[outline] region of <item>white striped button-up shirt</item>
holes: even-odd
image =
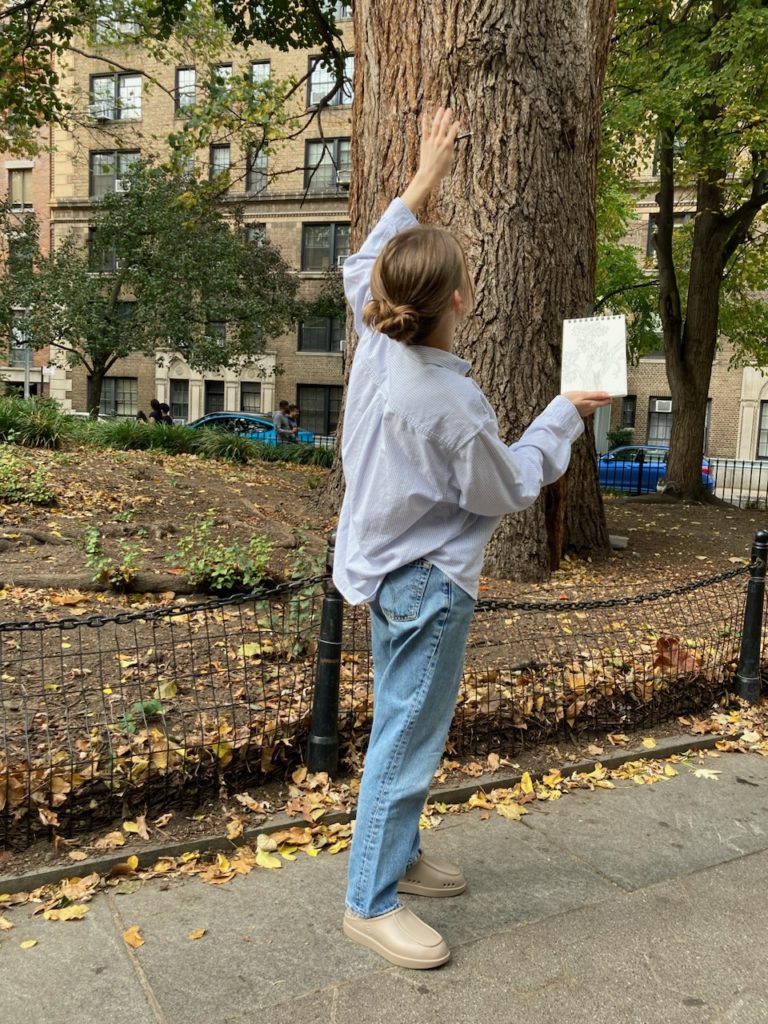
[[[426,558],[469,594],[476,598],[485,547],[503,514],[523,510],[535,501],[543,485],[557,480],[568,467],[572,443],[583,431],[583,423],[573,404],[561,396],[552,401],[515,444],[508,446],[499,437],[496,415],[478,386],[466,375],[471,365],[453,353],[427,346],[408,346],[392,340],[362,324],[362,309],[370,297],[369,284],[373,263],[387,241],[400,231],[419,223],[401,200],[394,200],[359,251],[344,262],[344,291],[353,309],[358,340],[349,381],[344,421],[342,453],[346,489],[338,526],[333,580],[347,601],[355,605],[373,599],[387,574],[416,559]]]

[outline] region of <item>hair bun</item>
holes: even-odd
[[[364,309],[364,321],[378,331],[394,340],[408,343],[416,334],[420,325],[420,318],[416,310],[411,306],[404,304],[397,305],[391,304],[386,300],[371,299]]]

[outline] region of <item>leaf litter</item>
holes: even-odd
[[[51,922],[83,920],[89,910],[87,905],[101,891],[120,890],[123,885],[190,877],[211,885],[225,885],[255,870],[279,870],[302,854],[309,857],[337,854],[350,845],[354,829],[353,820],[326,824],[314,820],[317,812],[344,802],[349,807],[353,787],[346,783],[336,789],[326,773],[311,774],[301,767],[294,773],[286,809],[289,814],[308,816],[304,823],[257,835],[256,840],[233,846],[233,851],[191,851],[177,856],[160,856],[152,863],[141,867],[139,857],[133,854],[103,875],[93,872],[83,877],[74,877],[27,892],[0,895],[0,909],[8,913],[28,904],[35,907],[33,914]],[[483,821],[494,814],[510,821],[521,821],[537,804],[558,800],[574,791],[614,790],[620,784],[651,785],[673,780],[683,769],[699,780],[717,781],[721,773],[701,763],[724,752],[750,752],[768,756],[768,701],[751,707],[745,704],[734,710],[715,710],[709,718],[679,718],[679,722],[696,735],[723,735],[715,750],[690,751],[660,759],[640,757],[610,769],[598,761],[589,771],[565,771],[556,767],[535,775],[525,770],[513,786],[480,789],[462,803],[449,804],[434,798],[426,803],[420,819],[420,829],[437,829],[446,817],[475,811]],[[485,765],[472,761],[463,766],[469,777],[517,765],[492,754]],[[123,940],[137,950],[144,942],[140,924],[126,929]],[[245,794],[237,794],[241,806],[253,801],[262,815],[265,805]],[[459,763],[446,759],[436,777],[455,769]],[[12,929],[15,923],[0,914],[0,933]],[[189,941],[202,938],[207,932],[203,927],[188,934]],[[614,734],[615,745],[623,745],[624,734]],[[23,946],[30,949],[38,940],[28,940]]]

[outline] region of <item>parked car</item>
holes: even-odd
[[[227,430],[260,442],[273,445],[277,444],[276,433],[273,422],[267,416],[244,412],[222,412],[208,414],[187,425],[192,428],[210,428]],[[299,429],[297,436],[297,441],[314,445],[315,436],[313,432]]]
[[[600,488],[637,494],[653,492],[663,489],[666,477],[666,468],[669,450],[667,447],[634,445],[617,448],[599,457],[597,461]],[[714,492],[716,482],[707,459],[702,457],[701,478],[708,491]]]

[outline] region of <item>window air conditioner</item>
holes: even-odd
[[[347,169],[338,169],[336,176],[337,185],[349,187],[351,179],[351,172]]]
[[[117,193],[126,193],[130,191],[130,183],[125,179],[120,178],[116,178],[114,191]]]
[[[113,120],[113,112],[111,107],[107,101],[101,101],[90,104],[89,111],[92,118],[100,122],[107,122]]]
[[[655,413],[662,413],[667,414],[672,412],[672,403],[671,399],[657,399],[652,401],[651,406],[651,411]]]
[[[348,257],[345,255],[337,256],[336,261],[336,268],[342,268],[345,262]]]

